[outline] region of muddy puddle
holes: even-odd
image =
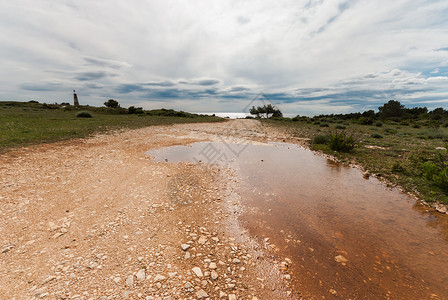
[[[284,274],[290,274],[295,292],[306,298],[329,299],[448,299],[448,216],[434,212],[428,212],[411,198],[394,189],[390,189],[375,179],[364,179],[360,170],[336,163],[296,145],[276,143],[268,145],[232,144],[203,142],[185,146],[177,146],[148,152],[155,160],[172,162],[181,161],[212,163],[226,163],[236,170],[241,182],[238,192],[241,197],[244,210],[240,220],[249,233],[268,249],[270,254],[280,261],[286,258],[292,260]]]

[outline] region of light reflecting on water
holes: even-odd
[[[414,200],[396,190],[389,189],[375,179],[364,180],[359,170],[339,164],[294,145],[284,144],[274,144],[270,146],[246,145],[243,151],[236,156],[230,144],[211,143],[214,149],[225,154],[228,164],[235,168],[242,179],[239,193],[246,208],[241,220],[250,233],[263,243],[264,237],[269,237],[273,253],[281,259],[287,257],[293,261],[288,272],[292,274],[294,287],[305,296],[315,297],[365,299],[387,298],[400,299],[427,299],[434,297],[448,298],[448,216],[435,213],[427,213],[425,208],[415,204]],[[151,156],[160,161],[207,161],[200,152],[210,143],[205,142],[184,146],[177,146],[149,152]]]

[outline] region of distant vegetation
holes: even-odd
[[[371,173],[401,186],[406,190],[417,193],[428,201],[437,201],[448,204],[448,156],[446,147],[448,143],[448,111],[442,108],[437,108],[431,111],[424,107],[407,108],[398,101],[391,100],[378,108],[378,113],[372,110],[356,113],[320,115],[314,117],[298,116],[291,118],[273,118],[264,121],[275,126],[281,126],[297,137],[309,139],[310,148],[334,155],[343,162],[351,162],[359,164]]]
[[[252,107],[249,112],[250,112],[250,114],[254,115],[258,118],[259,118],[263,117],[267,119],[270,118],[279,118],[283,117],[283,115],[281,111],[270,104],[269,104],[257,107],[253,106]]]
[[[0,152],[10,148],[45,142],[53,142],[73,138],[84,137],[95,133],[124,128],[136,128],[155,125],[196,122],[208,122],[225,121],[222,118],[176,111],[169,109],[145,110],[131,106],[127,109],[120,106],[116,100],[111,99],[106,102],[104,107],[80,106],[76,107],[67,103],[53,104],[40,103],[36,101],[24,102],[0,101]]]

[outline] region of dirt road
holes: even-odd
[[[288,289],[288,282],[279,271],[280,259],[266,256],[262,247],[251,240],[238,224],[239,203],[231,170],[200,164],[154,162],[144,153],[151,149],[203,140],[234,139],[264,140],[269,136],[283,136],[263,127],[256,121],[242,120],[216,124],[189,124],[154,127],[125,131],[78,140],[33,146],[8,152],[0,157],[0,299],[46,298],[51,299],[217,299],[282,299],[298,297]]]

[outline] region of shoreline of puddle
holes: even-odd
[[[237,192],[241,198],[243,211],[239,219],[245,229],[261,244],[266,246],[274,256],[291,258],[289,269],[283,273],[291,275],[294,290],[301,292],[303,297],[348,298],[370,298],[374,297],[397,299],[424,298],[442,299],[448,297],[444,282],[448,282],[448,256],[444,250],[448,245],[448,219],[445,215],[429,212],[414,199],[395,188],[390,188],[375,178],[365,180],[360,169],[338,163],[297,145],[282,143],[270,143],[271,148],[264,145],[200,142],[182,146],[174,146],[146,152],[157,161],[216,163],[220,161],[235,169],[241,182]]]

